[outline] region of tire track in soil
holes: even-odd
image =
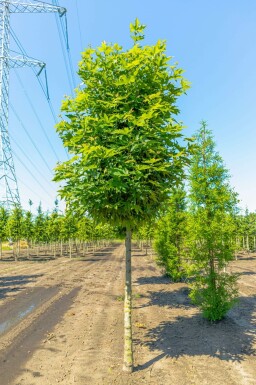
[[[88,254],[84,257],[79,258],[79,260],[75,259],[77,258],[67,259],[63,257],[44,263],[33,262],[32,264],[26,261],[30,264],[25,266],[21,265],[11,265],[11,277],[9,273],[2,274],[0,278],[0,299],[2,295],[1,303],[5,303],[12,300],[17,296],[17,290],[21,292],[31,287],[42,286],[52,286],[52,281],[58,280],[59,285],[63,284],[63,280],[65,277],[67,268],[72,272],[77,271],[77,263],[81,263],[80,269],[85,262],[87,266],[91,266],[94,262],[91,258],[97,256],[97,251],[93,254]],[[11,288],[7,289],[8,283],[12,278]],[[33,269],[33,273],[31,276],[31,269]],[[7,292],[6,297],[3,293]],[[17,282],[14,281],[18,278]],[[108,248],[104,249],[108,251]]]
[[[79,288],[74,288],[69,293],[65,294],[55,301],[30,325],[21,333],[16,337],[12,344],[3,351],[0,355],[0,360],[1,364],[0,369],[0,374],[1,384],[8,385],[12,384],[14,379],[20,372],[22,365],[27,361],[34,350],[38,347],[39,343],[52,328],[60,321],[64,314],[69,308],[78,292]]]
[[[114,378],[117,377],[122,369],[123,357],[123,302],[118,301],[117,299],[123,291],[124,246],[122,245],[116,251],[113,256],[114,257],[108,264],[104,265],[104,271],[97,272],[97,283],[91,288],[83,305],[87,314],[88,326],[84,330],[84,337],[86,340],[86,347],[80,357],[75,359],[69,378],[65,384],[72,384],[74,383],[83,384],[104,385],[113,384]],[[96,305],[97,311],[91,311]],[[85,373],[85,368],[91,369]]]
[[[76,296],[59,320],[49,330],[48,337],[43,342],[44,334],[33,349],[21,363],[15,382],[3,382],[3,385],[53,385],[57,383],[65,385],[187,385],[255,385],[255,356],[244,356],[245,360],[240,362],[222,358],[210,349],[215,349],[217,332],[220,339],[217,343],[222,343],[222,326],[210,326],[201,321],[197,310],[189,305],[185,299],[187,294],[183,289],[187,285],[167,283],[153,262],[137,251],[133,257],[134,293],[142,296],[134,300],[133,324],[134,328],[135,371],[129,377],[122,372],[123,350],[123,303],[115,299],[123,293],[123,245],[113,250],[109,257],[89,266],[83,262],[73,260],[74,266],[69,263],[61,273],[62,278],[54,277],[58,270],[47,280],[47,274],[41,282],[58,283],[63,290],[70,290],[75,286],[81,285]],[[230,335],[231,343],[237,342],[238,350],[241,346],[239,336],[233,340],[233,335],[228,328],[228,337],[223,336],[223,341],[227,344]],[[164,334],[158,334],[159,340],[151,332],[158,329],[162,323]],[[233,331],[238,329],[228,322],[225,327],[231,326]],[[231,352],[236,353],[231,345]],[[94,256],[87,264],[93,262]],[[85,266],[89,267],[85,273]]]
[[[82,303],[83,315],[84,311],[88,312],[88,321],[82,317],[65,317],[72,302],[61,299],[68,299],[69,293],[65,294],[50,305],[43,315],[40,314],[36,320],[22,332],[18,339],[22,340],[26,337],[25,351],[30,353],[24,355],[20,345],[15,342],[6,350],[8,359],[0,370],[0,378],[6,384],[11,384],[13,379],[18,375],[15,384],[37,384],[39,380],[33,377],[41,377],[42,366],[46,365],[42,375],[49,384],[56,383],[56,377],[66,379],[72,373],[73,377],[64,383],[69,385],[74,382],[74,375],[82,379],[85,373],[81,373],[85,366],[79,366],[78,346],[69,345],[67,332],[65,347],[63,344],[63,332],[59,332],[59,340],[53,337],[54,348],[50,347],[48,355],[42,340],[48,330],[52,330],[55,325],[57,330],[59,325],[71,322],[69,328],[72,338],[75,324],[79,334],[74,338],[81,341],[81,336],[88,337],[91,345],[84,350],[84,340],[81,348],[83,365],[90,365],[91,361],[97,362],[99,356],[106,363],[105,354],[113,353],[113,348],[109,348],[109,343],[104,344],[104,332],[112,325],[110,335],[114,335],[114,329],[117,323],[115,313],[110,313],[110,305],[114,301],[120,309],[120,304],[115,300],[120,293],[119,284],[122,288],[121,267],[124,246],[114,247],[109,258],[98,258],[94,255],[93,260],[85,262],[73,260],[75,266],[70,265],[66,271],[61,273],[61,281],[66,275],[66,282],[61,284],[62,290],[69,289],[81,284],[77,297],[77,304]],[[54,360],[56,355],[60,355],[60,361],[56,368],[50,355],[51,351],[54,352]],[[66,371],[60,364],[67,360],[67,354],[73,370],[67,367]],[[91,318],[90,310],[96,302],[97,311]],[[35,359],[33,362],[33,353],[39,355],[39,368]],[[17,368],[14,373],[9,373],[6,362],[9,366]],[[42,327],[47,312],[50,322],[45,323],[46,327]],[[43,351],[46,355],[44,364],[40,360]],[[91,357],[91,353],[94,349],[97,359]],[[93,265],[97,270],[97,277],[91,268]],[[90,327],[82,333],[84,324]],[[71,307],[76,311],[76,301]],[[103,345],[108,349],[104,353]],[[45,276],[45,282],[50,278]],[[55,369],[49,370],[52,365]],[[53,310],[56,317],[52,316]],[[35,333],[38,328],[40,333]],[[120,358],[120,353],[115,356]],[[56,314],[55,304],[58,310]],[[95,260],[98,261],[95,267]],[[69,269],[72,268],[72,275]],[[73,312],[67,315],[76,314]],[[60,323],[61,314],[63,317]],[[85,353],[90,351],[90,355]]]

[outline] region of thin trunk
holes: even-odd
[[[210,253],[210,275],[212,287],[214,295],[215,297],[216,291],[216,282],[215,271],[214,258],[212,250]]]
[[[72,246],[71,239],[69,239],[69,257],[72,258]]]
[[[132,297],[131,274],[131,231],[128,227],[126,230],[126,239],[125,243],[126,249],[126,262],[125,283],[125,287],[124,310],[124,361],[123,370],[130,373],[133,371],[133,362],[132,339],[132,324],[131,320],[132,302]]]
[[[2,259],[2,240],[0,240],[0,259]]]
[[[18,245],[17,254],[17,261],[19,256],[20,256],[20,239],[19,238],[18,243],[17,247]]]
[[[63,256],[63,242],[61,238],[60,243],[60,255]]]

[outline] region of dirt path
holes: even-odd
[[[248,260],[242,258],[232,264],[232,270],[242,272],[240,279],[241,296],[239,305],[234,308],[223,321],[216,324],[211,324],[202,318],[200,314],[187,297],[188,289],[186,285],[181,283],[171,283],[159,274],[158,270],[149,258],[138,256],[134,262],[137,267],[134,274],[136,289],[142,296],[135,307],[135,320],[140,327],[135,328],[136,350],[136,357],[138,368],[145,372],[145,384],[160,385],[164,384],[191,385],[256,385],[256,284],[255,280],[256,272],[256,258],[252,257]]]
[[[134,285],[133,314],[133,324],[135,371],[130,376],[122,373],[123,343],[123,305],[124,249],[123,245],[117,245],[75,260],[64,258],[42,262],[1,263],[2,272],[0,280],[0,385],[51,385],[55,384],[70,385],[143,385],[256,385],[256,281],[256,258],[252,255],[249,260],[243,257],[233,263],[231,269],[241,273],[240,283],[241,295],[240,305],[233,309],[225,320],[216,324],[209,324],[190,303],[186,284],[173,284],[161,274],[151,257],[143,255],[139,250],[133,250],[133,281]]]

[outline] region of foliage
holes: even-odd
[[[212,321],[216,321],[221,320],[226,313],[232,308],[235,303],[237,303],[238,291],[236,283],[237,279],[237,275],[230,275],[226,273],[218,274],[220,273],[212,273],[211,275],[199,276],[195,284],[193,289],[190,294],[190,297],[194,303],[199,306],[202,310],[204,317]]]
[[[48,218],[46,225],[46,232],[48,240],[52,241],[56,241],[55,242],[60,239],[61,225],[61,218],[56,210],[54,210]]]
[[[8,220],[6,226],[6,231],[9,238],[16,242],[22,239],[23,231],[23,225],[22,227],[24,213],[21,207],[22,206],[16,205],[11,212],[8,218]]]
[[[33,216],[31,212],[32,211],[26,211],[24,215],[23,225],[23,229],[22,233],[28,244],[30,244],[30,243],[34,236],[34,229]]]
[[[247,208],[244,213],[240,213],[236,217],[236,231],[239,243],[238,242],[238,247],[249,250],[255,250],[256,246],[256,213],[254,212],[250,212]]]
[[[95,218],[117,224],[134,226],[137,222],[146,220],[154,215],[160,206],[168,197],[169,187],[178,183],[183,175],[183,167],[187,160],[187,148],[180,142],[182,126],[174,120],[173,116],[177,115],[179,111],[176,105],[176,99],[188,89],[188,83],[182,76],[183,71],[174,64],[169,64],[170,58],[165,55],[166,43],[160,40],[153,46],[140,46],[138,42],[143,39],[144,27],[137,20],[130,28],[134,46],[125,52],[118,44],[102,43],[100,47],[86,49],[79,64],[79,72],[83,86],[76,90],[75,98],[67,98],[61,105],[66,118],[57,125],[57,130],[65,145],[73,155],[71,159],[58,165],[56,169],[55,181],[66,180],[61,192],[62,197],[77,211],[87,212]]]
[[[45,224],[47,215],[44,212],[43,214],[41,203],[40,203],[37,209],[37,215],[34,222],[34,238],[36,242],[41,242],[45,241],[47,237],[46,234],[46,228]]]
[[[147,240],[147,241],[152,239],[154,234],[154,229],[155,223],[154,221],[150,221],[141,226],[137,229],[136,234],[137,238],[141,240]]]
[[[154,246],[158,255],[157,260],[160,265],[164,267],[166,274],[174,281],[179,281],[186,276],[187,266],[184,257],[184,239],[186,236],[187,231],[186,224],[187,220],[186,205],[186,194],[183,186],[182,186],[172,191],[168,202],[166,211],[157,222]]]
[[[197,272],[194,285],[192,285],[191,298],[195,300],[195,303],[201,307],[205,316],[212,321],[218,320],[224,317],[227,311],[233,304],[237,294],[236,281],[236,276],[228,276],[222,271],[228,262],[234,258],[235,242],[234,244],[235,224],[234,217],[237,212],[237,196],[231,188],[229,184],[229,175],[220,156],[215,150],[215,144],[213,140],[211,132],[206,127],[206,123],[202,122],[201,127],[196,136],[196,142],[198,149],[193,156],[191,164],[189,180],[190,184],[190,191],[191,213],[188,226],[189,230],[189,240],[188,244],[190,254],[197,267]]]
[[[7,239],[6,224],[7,226],[8,217],[8,213],[7,209],[2,206],[0,206],[0,242],[2,242],[6,240]]]

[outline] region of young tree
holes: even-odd
[[[33,216],[31,212],[32,211],[26,211],[24,216],[23,223],[23,235],[27,242],[27,252],[29,257],[29,249],[31,246],[31,240],[33,239],[34,233],[34,229]]]
[[[35,218],[34,225],[34,239],[35,241],[38,245],[38,254],[39,256],[40,247],[40,243],[45,241],[47,237],[46,234],[46,214],[42,211],[42,207],[41,203],[40,203],[37,209],[37,214]]]
[[[10,237],[15,243],[16,241],[16,253],[14,253],[16,261],[20,253],[20,241],[22,237],[24,229],[23,228],[23,221],[24,213],[20,205],[15,205],[12,210],[8,218],[7,224],[6,228],[8,237]]]
[[[6,240],[7,238],[7,229],[6,229],[8,218],[8,213],[7,209],[2,206],[0,206],[0,258],[2,258],[2,242]]]
[[[50,215],[47,222],[46,226],[46,230],[49,241],[54,243],[54,259],[56,256],[56,242],[60,239],[61,229],[61,218],[59,215],[57,210],[55,208],[52,213]]]
[[[140,225],[138,229],[135,233],[135,236],[139,246],[143,251],[144,246],[145,248],[145,253],[147,256],[148,252],[148,248],[151,247],[151,242],[153,238],[154,235],[155,221],[151,221],[148,223],[146,223],[141,226]]]
[[[179,281],[186,276],[188,270],[184,258],[184,243],[187,232],[186,196],[185,187],[182,185],[171,192],[166,211],[160,218],[157,223],[155,234],[155,239],[154,246],[158,254],[158,263],[163,266],[168,276],[174,281]]]
[[[64,220],[62,222],[61,234],[65,240],[69,242],[69,256],[71,259],[72,255],[72,241],[75,237],[77,232],[77,222],[76,218],[74,214],[75,213],[70,210],[67,210],[65,214]]]
[[[166,43],[160,40],[154,46],[141,46],[139,42],[144,39],[144,26],[136,19],[135,23],[130,25],[131,35],[134,45],[125,52],[121,46],[104,42],[97,48],[88,48],[83,53],[78,72],[82,81],[82,87],[76,91],[75,99],[67,98],[61,106],[67,118],[58,124],[57,129],[65,145],[73,155],[72,159],[57,166],[55,181],[66,180],[65,184],[60,193],[72,209],[83,213],[87,213],[96,220],[126,227],[125,330],[125,346],[124,369],[131,372],[133,366],[131,320],[131,231],[136,225],[152,218],[163,202],[167,200],[170,186],[178,183],[183,175],[183,166],[187,159],[187,149],[180,141],[182,126],[173,118],[179,111],[176,105],[176,99],[188,89],[188,82],[182,77],[183,70],[169,63],[170,58],[165,55]]]
[[[237,196],[231,188],[229,184],[229,175],[220,156],[216,151],[211,131],[207,129],[207,124],[203,121],[199,130],[196,136],[196,142],[198,149],[193,156],[191,164],[190,175],[189,179],[190,183],[190,199],[191,205],[190,228],[190,250],[192,258],[196,264],[198,272],[190,295],[193,301],[201,307],[204,316],[210,320],[214,321],[222,319],[226,313],[233,305],[237,298],[236,275],[229,275],[223,271],[227,263],[234,258],[235,245],[234,238],[235,230],[234,215],[236,212]]]

